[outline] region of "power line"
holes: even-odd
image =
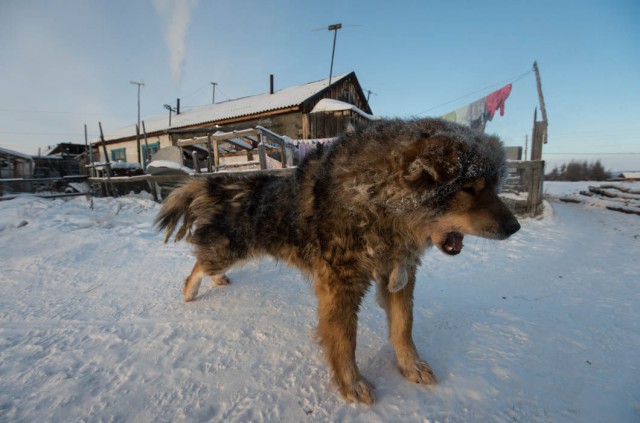
[[[0,108],[0,112],[22,113],[37,114],[61,114],[83,116],[109,116],[126,117],[130,117],[130,115],[120,114],[105,113],[91,112],[74,112],[70,111],[48,110],[36,110],[14,109]]]
[[[464,95],[455,99],[451,100],[418,113],[416,114],[420,115],[458,101],[472,96],[485,91],[502,85],[506,83],[515,83],[529,74],[534,72],[533,67],[531,69],[523,73],[507,79],[482,88],[480,89]]]
[[[226,99],[227,100],[231,100],[231,96],[230,98],[225,92],[224,94],[224,91],[220,89],[219,85],[216,86],[219,93],[220,92]]]
[[[207,85],[204,85],[198,88],[194,91],[186,95],[182,96],[181,97],[182,100],[185,100],[195,95],[196,94],[198,94],[206,88],[208,87],[208,83]]]
[[[35,135],[50,136],[48,135],[55,136],[79,136],[85,134],[83,133],[60,133],[38,132],[32,132],[10,131],[0,131],[0,134],[17,135]]]

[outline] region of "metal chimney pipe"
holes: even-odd
[[[177,98],[177,102],[176,113],[178,116],[180,113],[180,100],[181,99]]]
[[[274,75],[272,74],[270,74],[270,94],[274,94]]]

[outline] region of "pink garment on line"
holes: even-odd
[[[488,116],[487,120],[492,120],[497,109],[500,109],[500,116],[504,116],[505,102],[510,94],[512,88],[512,84],[509,84],[490,94],[486,98],[486,112]]]

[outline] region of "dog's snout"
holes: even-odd
[[[505,235],[507,237],[512,235],[520,230],[521,226],[518,221],[515,217],[513,217],[507,221],[503,224],[503,228],[502,228]]]

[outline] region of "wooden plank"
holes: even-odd
[[[145,171],[146,169],[146,165],[148,165],[152,160],[152,154],[149,148],[148,142],[146,129],[144,120],[141,122],[142,126],[144,138],[145,148],[146,146],[147,157],[146,164],[144,168]]]
[[[213,139],[213,148],[214,160],[214,164],[216,168],[220,166],[219,142],[217,139]]]
[[[626,193],[633,194],[640,194],[640,190],[636,190],[626,187],[624,187],[616,185],[601,185],[601,187],[599,188],[606,189],[615,189]]]
[[[260,142],[258,148],[259,155],[260,167],[262,170],[267,169],[267,162],[266,155],[265,140],[263,139],[266,137],[262,134],[260,134]]]
[[[256,129],[247,129],[221,134],[211,134],[210,136],[212,140],[217,141],[221,141],[230,139],[235,138],[241,138],[246,136],[257,135],[261,132]],[[186,139],[178,140],[176,144],[181,147],[186,146],[200,144],[204,144],[208,139],[208,137],[198,137],[191,139]]]
[[[207,135],[207,147],[208,153],[207,168],[209,173],[213,173],[214,163],[214,158],[213,154],[212,147],[211,135]]]
[[[607,206],[606,208],[609,210],[621,212],[627,214],[633,214],[640,215],[640,210],[634,210],[626,208],[619,207]]]

